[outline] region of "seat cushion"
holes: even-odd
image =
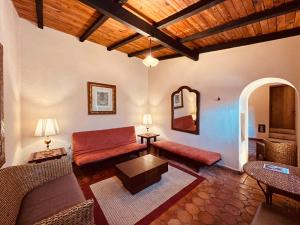
[[[96,150],[97,151],[89,152],[87,153],[74,156],[74,160],[77,165],[79,166],[93,162],[104,160],[110,158],[124,154],[144,149],[146,149],[146,144],[143,144],[134,143],[130,144],[118,147],[117,148]]]
[[[174,119],[174,121],[173,125],[175,129],[177,129],[189,131],[195,131],[196,129],[195,122],[192,117],[192,115],[187,115],[189,116],[186,116]]]
[[[179,155],[183,156],[188,158],[202,163],[206,165],[211,165],[220,160],[221,158],[221,154],[219,153],[204,150],[197,148],[192,147],[169,141],[159,141],[152,143],[153,146],[173,153]]]
[[[300,217],[300,215],[297,215],[289,213],[287,209],[283,209],[273,205],[267,205],[264,203],[259,206],[252,222],[251,225],[299,225]]]
[[[120,146],[136,143],[136,137],[134,125],[129,127],[115,128],[111,129],[91,131],[79,132],[73,133],[72,137],[73,153],[74,156],[98,150],[116,148]]]
[[[20,225],[31,225],[43,219],[53,215],[63,210],[71,207],[86,200],[77,182],[75,175],[73,173],[68,175],[67,175],[46,183],[40,187],[36,188],[30,192],[24,197],[19,214],[17,224]]]

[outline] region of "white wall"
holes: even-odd
[[[251,82],[260,78],[267,77],[277,77],[285,79],[294,84],[299,91],[300,89],[299,79],[300,69],[299,65],[300,51],[300,37],[294,37],[285,39],[237,48],[213,52],[200,55],[199,61],[195,62],[185,58],[179,58],[161,62],[158,67],[151,69],[149,79],[149,100],[150,104],[156,131],[161,133],[163,138],[167,138],[178,142],[210,150],[217,151],[222,154],[222,160],[221,164],[236,169],[240,169],[239,160],[239,97],[244,87]],[[171,130],[170,118],[171,116],[170,110],[171,93],[183,85],[187,85],[201,92],[200,117],[200,134],[199,136]],[[221,101],[216,102],[217,95],[221,97]]]
[[[20,137],[20,69],[19,46],[19,32],[18,27],[19,19],[14,7],[11,1],[1,0],[0,3],[0,42],[2,43],[4,50],[4,112],[5,134],[5,142],[6,164],[3,166],[8,166],[14,164],[19,160],[20,154],[19,152],[21,144]]]
[[[268,138],[269,134],[269,110],[270,100],[269,102],[270,85],[268,84],[262,86],[258,88],[250,95],[249,102],[249,124],[248,122],[249,136],[250,138],[254,138],[263,139]],[[266,132],[264,133],[259,133],[258,130],[258,125],[263,123],[266,127]]]
[[[35,127],[38,119],[45,117],[53,117],[57,118],[61,131],[59,136],[53,138],[53,142],[52,147],[60,146],[69,147],[70,143],[71,134],[76,131],[101,129],[131,125],[136,125],[138,129],[144,129],[144,127],[140,127],[142,116],[146,109],[148,88],[148,76],[147,69],[139,59],[128,59],[127,55],[116,51],[108,52],[105,47],[89,42],[80,43],[77,38],[54,30],[46,28],[40,30],[36,26],[22,19],[20,22],[22,45],[21,49],[22,55],[22,83],[21,87],[22,105],[22,110],[21,114],[22,122],[22,148],[24,161],[31,152],[42,150],[45,148],[42,138],[33,137]],[[87,81],[111,84],[117,85],[117,115],[94,115],[92,116],[87,114]]]

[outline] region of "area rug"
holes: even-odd
[[[93,198],[95,202],[95,220],[96,224],[107,225],[144,225],[149,224],[193,189],[205,179],[196,174],[173,164],[169,164],[167,173],[163,174],[161,181],[149,187],[134,195],[133,195],[123,187],[122,182],[115,176],[98,182],[84,188],[83,189],[84,193],[87,198]]]

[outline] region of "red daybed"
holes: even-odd
[[[221,160],[221,154],[216,152],[209,151],[196,148],[169,141],[163,140],[164,141],[159,141],[152,143],[153,147],[157,150],[163,150],[184,157],[193,161],[196,162],[197,170],[199,170],[199,166],[201,165],[205,165],[209,166],[212,165],[218,161]]]
[[[73,156],[75,163],[79,166],[98,161],[100,161],[117,156],[135,152],[138,153],[138,152],[146,150],[147,148],[146,144],[138,144],[136,140],[135,128],[132,126],[128,127],[118,128],[113,129],[90,131],[80,132],[73,133],[72,137],[73,149]]]

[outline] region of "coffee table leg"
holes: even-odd
[[[262,187],[259,181],[257,181],[257,183],[260,188],[263,192],[265,196],[266,202],[269,206],[270,205],[272,204],[272,192],[271,192],[269,187],[267,186],[266,185],[266,190]]]

